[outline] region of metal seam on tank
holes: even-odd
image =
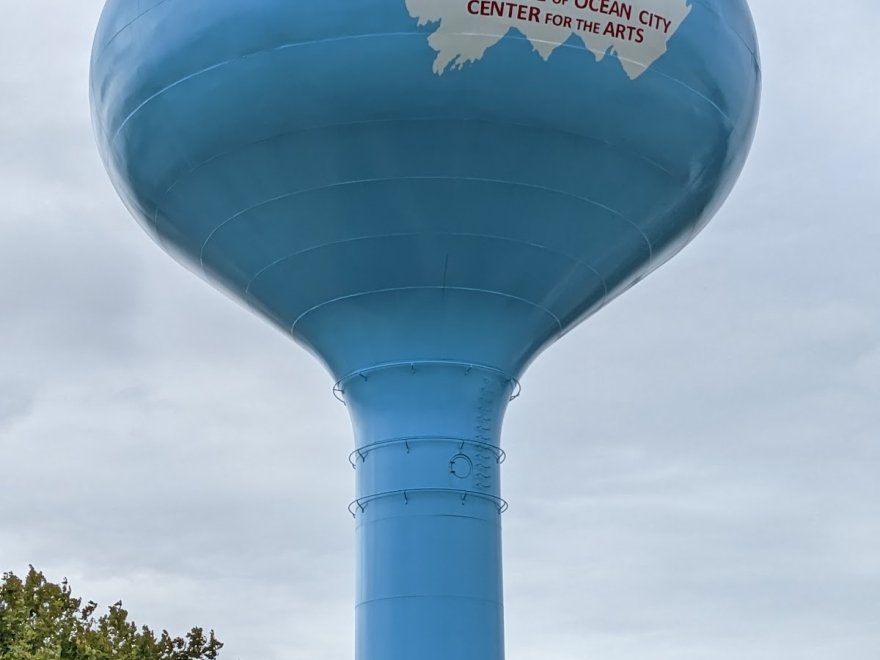
[[[565,191],[530,183],[477,177],[443,176],[427,176],[418,176],[385,177],[336,182],[329,184],[298,190],[268,198],[239,211],[223,221],[212,230],[205,239],[199,251],[199,261],[204,270],[204,258],[206,247],[216,233],[226,224],[251,211],[266,205],[303,194],[327,190],[350,185],[356,185],[402,181],[463,181],[503,185],[537,190],[578,200],[602,209],[610,213],[635,229],[641,236],[648,248],[649,256],[653,255],[653,246],[650,240],[643,230],[632,220],[618,211],[593,199]]]
[[[434,286],[410,286],[408,287],[394,287],[364,291],[337,297],[313,306],[300,314],[289,327],[290,334],[294,334],[296,327],[304,317],[324,307],[335,303],[376,294],[403,291],[432,290],[463,291],[501,297],[518,301],[541,311],[552,318],[559,331],[563,331],[563,326],[559,318],[550,310],[530,300],[507,293],[485,289],[464,287]]]
[[[607,299],[609,290],[606,279],[602,277],[603,289],[603,295],[599,301],[594,301],[586,308],[589,309],[597,305],[601,308]],[[572,287],[570,283],[575,279],[575,273],[573,270],[563,281],[560,285],[557,285],[556,289],[563,292],[568,290]],[[566,316],[571,316],[571,312]],[[566,332],[563,328],[562,333]],[[575,309],[576,309],[581,306],[576,306]],[[648,263],[650,263],[650,259],[649,257]]]
[[[592,305],[588,307],[584,311],[573,318],[573,320],[567,323],[564,330],[551,340],[550,344],[554,343],[576,329],[582,321],[596,314],[607,305],[617,299],[621,295],[619,293],[609,300],[606,295],[597,306]],[[651,268],[653,259],[646,261],[639,270],[634,270],[630,276],[633,280],[622,290],[625,291],[637,284],[644,278],[644,274],[652,272],[661,266],[673,257],[670,256],[663,262]]]
[[[472,234],[464,232],[450,232],[449,235],[456,236],[487,238],[535,247],[560,256],[567,258],[575,264],[583,266],[597,277],[601,283],[603,288],[603,300],[608,294],[609,289],[607,279],[591,264],[579,257],[573,256],[546,246],[526,241],[521,241],[507,237],[490,235]]]
[[[499,606],[503,608],[503,601],[501,600],[482,598],[470,596],[449,594],[418,594],[416,595],[398,596],[380,597],[356,602],[356,609],[362,606],[377,602],[395,600],[424,599],[444,599],[465,600],[488,603]]]
[[[209,72],[242,60],[262,56],[278,51],[299,47],[303,47],[348,40],[384,37],[413,36],[425,37],[422,32],[394,32],[357,35],[353,35],[302,42],[291,43],[246,53],[221,61],[188,74],[158,90],[146,98],[131,111],[123,120],[111,139],[111,143],[115,141],[128,122],[145,106],[168,91],[187,81]],[[683,87],[708,103],[719,112],[726,121],[730,122],[729,118],[719,109],[717,105],[705,96],[682,81],[657,71],[653,66],[647,69],[646,74],[660,75],[667,79],[678,83]],[[590,51],[572,46],[566,46],[579,50]]]
[[[641,275],[636,275],[633,272],[633,281],[628,284],[624,290],[625,292],[639,283],[649,274],[655,271],[670,260],[695,238],[709,222],[712,216],[708,218],[704,218],[706,212],[704,207],[701,213],[697,214],[688,227],[683,235],[686,236],[681,245],[675,252],[668,254],[662,262],[656,264],[653,253],[641,270]],[[556,339],[560,339],[574,329],[578,322],[573,322]],[[710,170],[710,165],[707,164],[693,180],[700,180],[706,172]],[[607,303],[603,299],[603,304],[598,307],[593,313],[597,312]],[[723,199],[716,202],[719,206],[723,203]],[[729,189],[725,198],[731,193]],[[700,225],[701,220],[704,220],[701,227]]]
[[[331,241],[299,250],[274,260],[253,274],[247,282],[244,290],[245,294],[250,294],[251,287],[258,278],[274,267],[284,262],[307,253],[334,246],[361,241],[374,240],[390,238],[416,238],[428,236],[435,237],[459,237],[495,240],[539,249],[564,258],[587,269],[597,277],[603,286],[604,296],[608,291],[607,279],[594,267],[582,259],[540,244],[508,237],[486,234],[462,232],[397,232],[382,234],[366,235]]]
[[[180,85],[188,80],[193,79],[210,71],[221,68],[228,62],[221,62],[193,73],[186,76],[159,90],[146,98],[131,111],[123,120],[118,127],[109,141],[109,145],[115,143],[121,133],[130,120],[144,107],[163,94]]]
[[[525,302],[546,312],[553,317],[555,323],[562,329],[561,319],[555,313],[544,305],[533,301],[496,291],[464,287],[452,287],[445,285],[435,285],[437,286],[414,287],[410,288],[422,288],[442,290],[452,290],[481,291],[510,297]],[[599,301],[595,301],[589,306],[592,307],[598,304],[600,308],[605,304],[608,298],[609,290],[607,279],[593,267],[584,261],[572,259],[577,265],[581,265],[595,275],[602,287],[602,295]],[[289,329],[291,333],[302,316],[324,305],[351,297],[343,296],[320,304],[303,312]],[[256,276],[248,282],[247,287],[244,291],[246,298],[259,303],[259,299],[250,289],[251,285],[256,278]],[[351,296],[365,295],[372,293],[397,290],[397,288],[391,288],[352,294]],[[212,279],[203,264],[202,271],[207,279]],[[329,245],[348,242],[340,241]],[[557,254],[562,254],[555,251],[547,250]]]
[[[678,250],[674,253],[669,255],[664,262],[656,265],[653,269],[649,269],[648,273],[652,272],[674,257],[677,254],[687,245],[699,235],[732,192],[733,186],[731,186],[724,198],[716,201],[716,211],[706,219],[704,212],[696,216],[692,221],[686,232],[686,236]],[[753,119],[749,123],[751,127],[746,134],[751,133],[751,135],[746,141],[748,145],[747,150],[750,150],[751,144],[754,138],[756,128],[758,111],[755,109]],[[758,81],[757,87],[758,97],[760,99],[760,90],[761,72],[759,63],[756,60],[757,68],[756,72]],[[710,166],[707,164],[696,178],[698,180],[708,171]]]
[[[412,122],[479,123],[492,126],[517,127],[529,130],[533,129],[605,145],[614,149],[637,157],[663,173],[675,179],[675,173],[638,150],[631,148],[624,143],[615,143],[609,140],[548,126],[507,121],[475,118],[421,117],[402,117],[393,119],[374,119],[334,123],[275,133],[259,139],[237,144],[234,148],[219,152],[198,163],[175,178],[164,192],[169,193],[180,183],[189,176],[215,161],[244,149],[266,143],[271,143],[283,138],[315,132],[365,125],[391,124]]]
[[[166,85],[147,97],[128,114],[114,133],[111,143],[115,141],[124,127],[139,110],[166,92],[189,80],[193,79],[209,72],[243,60],[262,56],[283,50],[300,47],[351,40],[370,38],[394,36],[425,36],[420,32],[400,32],[398,33],[379,33],[343,36],[303,42],[293,42],[241,54],[215,63],[192,72]]]
[[[680,246],[677,251],[669,255],[665,261],[648,270],[649,273],[654,271],[671,259],[693,241],[696,237],[708,224],[732,192],[732,188],[721,198],[714,202],[716,208],[714,212],[707,217],[705,209],[690,222],[683,234],[683,238]],[[700,177],[710,170],[707,165],[700,173]]]
[[[386,510],[379,514],[372,514],[367,518],[363,517],[354,519],[354,529],[357,531],[364,527],[372,526],[390,520],[398,520],[402,518],[412,519],[429,517],[434,519],[441,518],[447,518],[459,520],[467,520],[471,524],[479,524],[491,527],[495,527],[501,524],[494,519],[488,519],[484,516],[445,512],[415,513],[409,512],[402,514],[398,512],[390,512]]]
[[[92,120],[93,129],[98,145],[99,152],[103,150],[102,143],[107,143],[106,134],[102,119],[99,115],[98,108],[96,101],[98,97],[95,76],[94,63],[90,63],[89,78],[89,97],[90,113]]]
[[[151,214],[152,218],[152,233],[155,237],[155,239],[158,244],[163,250],[167,251],[166,245],[158,228],[158,218],[160,211],[160,206],[156,205],[155,211]],[[150,217],[148,214],[147,218],[147,222],[150,223]]]
[[[694,5],[699,5],[709,12],[713,14],[719,19],[719,23],[723,25],[740,40],[745,47],[747,51],[751,54],[754,61],[760,69],[760,58],[758,52],[756,52],[742,34],[732,28],[722,15],[712,7],[706,4],[704,0],[689,0]],[[746,5],[744,8],[748,16],[749,22],[753,27],[754,32],[754,22],[749,9]]]
[[[95,64],[102,58],[107,49],[113,42],[117,38],[127,29],[144,16],[169,0],[158,0],[154,5],[138,14],[115,32],[96,54],[93,60]]]
[[[733,190],[732,185],[723,199],[715,200],[716,210],[706,218],[705,208],[698,214],[693,219],[683,235],[686,236],[678,250],[670,254],[660,263],[654,263],[653,257],[649,259],[643,274],[627,287],[627,290],[640,282],[642,278],[652,273],[679,253],[705,229],[709,222]],[[760,63],[756,58],[755,60],[758,83],[756,89],[760,99],[761,85],[761,70]],[[746,141],[750,146],[754,138],[755,124],[757,120],[757,109],[751,121],[752,126],[751,130],[752,136]],[[699,181],[710,168],[708,163],[693,180]],[[563,333],[563,335],[567,334],[573,327]]]

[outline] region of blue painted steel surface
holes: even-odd
[[[537,24],[551,10],[540,0],[515,4],[440,0],[108,0],[95,40],[91,85],[94,125],[103,157],[118,191],[136,218],[163,247],[290,334],[327,364],[350,410],[356,437],[357,498],[353,504],[358,546],[357,657],[361,660],[500,660],[503,656],[499,426],[517,379],[539,351],[667,260],[704,226],[729,192],[741,169],[754,131],[761,83],[754,30],[745,0],[632,0],[641,23],[598,62],[604,41],[564,34],[549,52],[542,50],[559,34]],[[479,52],[474,43],[518,14],[524,21]],[[611,22],[612,3],[576,1]],[[450,43],[463,52],[448,68],[434,72]],[[676,23],[648,22],[659,10],[687,16]],[[652,53],[637,39],[653,37]],[[507,17],[477,16],[500,9]]]

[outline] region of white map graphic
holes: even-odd
[[[491,0],[405,0],[410,15],[418,20],[420,26],[432,23],[440,23],[429,39],[429,44],[438,53],[432,70],[438,74],[480,60],[488,49],[498,43],[514,27],[527,38],[536,52],[545,60],[575,33],[599,62],[608,54],[615,54],[630,79],[639,78],[667,49],[667,43],[691,11],[690,0],[633,0],[629,2],[614,0],[520,0],[515,2]]]

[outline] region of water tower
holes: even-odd
[[[674,255],[701,230],[728,194],[743,165],[754,132],[760,88],[760,68],[754,27],[744,0],[108,0],[95,38],[91,84],[94,126],[105,164],[125,204],[157,243],[290,335],[325,364],[350,412],[355,436],[356,498],[357,660],[502,660],[503,654],[500,467],[504,457],[499,438],[503,415],[524,371],[539,352]]]

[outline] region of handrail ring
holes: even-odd
[[[353,518],[357,518],[357,511],[364,513],[368,504],[379,499],[398,496],[402,496],[404,501],[408,506],[410,496],[415,494],[438,493],[454,494],[461,497],[461,504],[465,505],[468,497],[475,497],[492,501],[495,505],[499,516],[509,510],[509,503],[502,498],[491,494],[471,490],[442,488],[412,488],[381,492],[355,499],[348,506],[348,510]]]
[[[412,450],[412,443],[445,442],[455,443],[461,447],[467,444],[494,452],[497,465],[503,464],[507,458],[507,454],[502,448],[487,442],[465,438],[450,438],[439,436],[410,436],[412,437],[395,438],[381,441],[355,449],[347,458],[353,469],[357,469],[358,459],[364,463],[368,454],[374,450],[389,446],[404,444],[407,448],[407,453]]]

